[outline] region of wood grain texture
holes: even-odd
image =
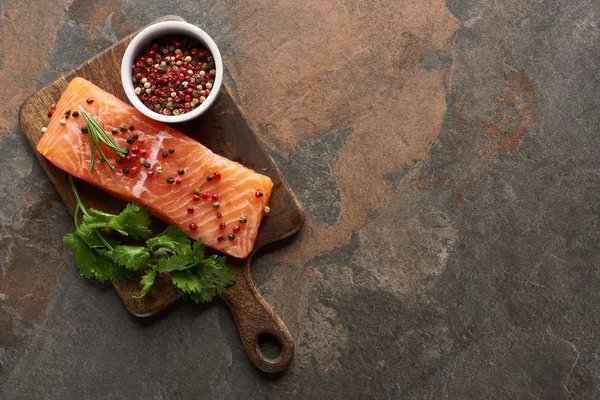
[[[297,232],[304,220],[304,214],[300,204],[273,161],[261,140],[250,128],[242,111],[229,87],[224,83],[218,98],[210,110],[196,120],[176,125],[176,129],[194,138],[215,152],[270,177],[274,185],[270,202],[271,212],[264,220],[259,230],[253,253],[243,260],[229,258],[228,263],[237,280],[223,297],[231,310],[239,330],[243,346],[256,366],[265,372],[280,372],[288,366],[293,356],[293,340],[285,325],[256,289],[250,274],[251,260],[256,251],[266,244],[283,239]],[[89,80],[122,100],[127,101],[120,79],[120,68],[121,58],[133,34],[114,45],[38,92],[25,101],[20,112],[20,125],[27,140],[70,213],[74,212],[75,200],[69,187],[67,174],[54,166],[34,149],[42,135],[41,129],[48,122],[47,111],[51,104],[56,102],[72,78],[78,76]],[[177,299],[177,294],[167,275],[162,275],[144,299],[133,298],[140,290],[139,281],[134,280],[112,284],[126,307],[133,314],[140,317],[155,315]],[[120,212],[126,203],[84,182],[77,182],[83,202],[88,206],[109,212]],[[274,359],[269,359],[262,354],[258,342],[260,335],[270,333],[280,341],[281,353]],[[154,224],[157,231],[162,228],[163,223],[155,219]],[[160,20],[183,20],[178,17],[169,16]]]

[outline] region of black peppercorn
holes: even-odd
[[[169,155],[168,154],[166,151],[162,153],[162,157],[165,158]]]
[[[133,144],[135,140],[133,137],[129,137],[127,140],[128,145],[129,144]]]
[[[168,184],[170,184],[174,183],[174,178],[172,177],[168,177],[166,180]]]
[[[173,153],[175,152],[175,149],[173,148],[171,148],[167,151],[172,154]]]
[[[82,127],[81,129],[81,133],[83,134],[87,134],[88,132],[88,131],[87,127]]]
[[[134,134],[132,135],[133,139],[138,139],[139,135],[138,134]]]
[[[184,175],[185,171],[183,168],[181,168],[178,170],[178,174],[180,175]]]
[[[122,171],[124,174],[128,174],[129,173],[129,169],[130,168],[126,167],[122,169]]]
[[[145,168],[150,168],[151,166],[152,165],[148,162],[144,162],[144,164],[143,164]]]
[[[79,112],[77,111],[73,111],[71,115],[76,118],[79,116]]]
[[[233,234],[229,234],[228,237],[229,240],[232,241],[235,239],[235,235]]]
[[[132,131],[136,128],[132,125],[130,127],[129,125],[129,130]]]

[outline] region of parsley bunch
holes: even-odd
[[[76,231],[66,235],[62,238],[72,252],[77,266],[83,276],[103,282],[131,279],[135,271],[144,270],[140,283],[142,288],[138,298],[144,297],[153,285],[158,273],[170,274],[173,283],[180,293],[198,303],[211,301],[219,293],[224,293],[226,289],[234,280],[232,273],[227,269],[225,257],[214,255],[206,256],[204,245],[199,241],[191,243],[186,234],[177,227],[170,226],[157,236],[152,238],[150,228],[151,218],[147,210],[133,203],[128,204],[120,214],[115,215],[92,209],[86,209],[77,193],[72,175],[69,180],[77,202],[74,217]],[[145,245],[128,245],[104,234],[107,228],[115,231],[120,238],[131,238],[145,241]],[[82,224],[78,223],[79,212],[83,213]]]

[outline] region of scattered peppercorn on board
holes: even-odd
[[[236,279],[235,284],[227,289],[227,293],[222,296],[231,310],[239,330],[243,346],[255,365],[265,372],[280,372],[288,366],[293,356],[293,341],[286,326],[257,291],[250,274],[250,266],[253,255],[264,245],[286,238],[298,231],[304,220],[304,215],[301,205],[271,158],[261,140],[250,127],[230,88],[224,83],[217,101],[204,115],[190,122],[176,125],[176,129],[197,140],[214,152],[244,165],[271,178],[274,184],[269,204],[271,211],[260,227],[253,252],[244,259],[229,258],[228,263]],[[131,35],[96,56],[30,97],[24,102],[20,112],[20,124],[26,138],[66,206],[72,213],[76,203],[68,182],[68,175],[53,165],[34,149],[43,135],[42,128],[47,125],[50,106],[57,101],[68,84],[75,77],[83,77],[124,101],[128,101],[120,81],[120,67],[122,56],[133,35]],[[133,315],[143,317],[155,315],[177,299],[176,291],[166,277],[160,277],[146,296],[141,299],[134,298],[140,291],[139,281],[135,280],[112,284],[127,308]],[[83,202],[88,206],[108,212],[118,212],[124,208],[124,202],[82,181],[79,185]],[[266,333],[275,336],[280,341],[281,353],[274,359],[269,359],[262,354],[258,342],[260,336]],[[184,20],[179,17],[169,16],[159,20]],[[161,228],[162,223],[156,219],[155,223],[157,231]]]

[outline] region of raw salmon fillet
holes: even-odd
[[[196,141],[160,122],[149,119],[132,107],[84,79],[75,77],[67,87],[56,105],[56,109],[43,136],[37,146],[37,150],[59,168],[76,177],[84,180],[120,198],[146,206],[152,214],[169,224],[178,226],[194,240],[201,239],[206,245],[232,256],[240,258],[246,257],[252,250],[262,218],[272,190],[272,179],[214,153]],[[118,155],[101,144],[102,150],[115,168],[114,175],[105,163],[99,161],[98,152],[93,170],[89,173],[90,147],[88,135],[80,132],[85,123],[83,116],[65,118],[65,112],[78,110],[79,105],[89,113],[120,147],[128,147],[133,160],[124,159],[117,163]],[[126,132],[111,133],[112,128],[118,128],[122,124],[128,126]],[[199,195],[194,199],[195,188],[209,194],[208,200]],[[167,183],[168,177],[183,179],[180,183]],[[132,145],[126,141],[135,134],[140,135]],[[139,162],[142,157],[151,165],[148,169]],[[220,173],[220,179],[207,180],[208,175],[212,177],[215,173]],[[161,174],[156,173],[157,166],[164,168]],[[197,225],[196,231],[189,228],[192,223]],[[122,170],[126,167],[130,169],[126,175]],[[63,126],[59,122],[62,118],[67,123]],[[148,170],[155,171],[153,176],[147,174]],[[194,212],[190,213],[187,207],[194,207]],[[183,176],[178,173],[180,168],[184,169]],[[241,224],[240,219],[248,221]]]

